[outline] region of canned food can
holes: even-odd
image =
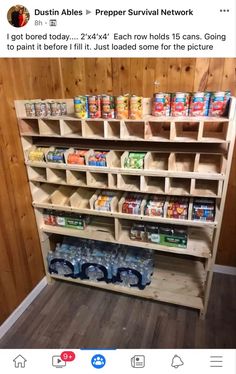
[[[43,162],[44,160],[44,151],[42,149],[38,148],[37,149],[31,150],[28,155],[28,160],[31,161],[39,161]]]
[[[81,119],[85,119],[89,117],[88,106],[88,96],[78,96],[74,98],[74,108],[76,117],[80,118]]]
[[[61,112],[60,103],[56,102],[50,102],[50,111],[52,116],[56,116],[60,115]]]
[[[139,120],[143,118],[143,98],[138,96],[132,95],[130,99],[130,119]]]
[[[129,117],[129,98],[126,94],[125,96],[117,96],[116,99],[116,118],[119,119],[128,119]]]
[[[47,106],[46,102],[42,102],[40,103],[41,111],[41,115],[42,117],[46,117],[47,115]]]
[[[66,102],[61,102],[60,104],[61,114],[62,116],[67,115],[67,106]]]
[[[50,101],[49,103],[47,100],[46,105],[47,116],[51,116],[51,108]]]
[[[99,96],[89,96],[88,99],[89,117],[90,118],[101,118],[101,97]]]
[[[191,98],[190,111],[190,115],[193,116],[203,116],[205,111],[204,108],[204,92],[197,92],[193,94]]]
[[[115,106],[114,97],[112,96],[107,95],[103,95],[101,100],[102,114],[102,118],[107,119],[114,119],[115,117]]]
[[[41,102],[36,102],[35,105],[35,114],[37,117],[41,117],[42,115],[41,106]]]
[[[56,116],[61,116],[61,103],[60,102],[56,102]]]
[[[154,93],[153,97],[152,110],[152,115],[156,117],[161,116],[170,116],[170,112],[171,94],[169,93]]]
[[[209,116],[213,116],[218,117],[225,115],[226,109],[230,99],[230,92],[228,91],[216,92],[212,93],[211,97],[209,113]]]
[[[27,118],[28,117],[34,117],[36,115],[35,108],[35,103],[32,103],[28,102],[30,103],[25,103],[25,109]]]
[[[189,93],[177,92],[172,95],[171,106],[171,115],[175,117],[182,116],[188,116],[189,112],[190,95]]]

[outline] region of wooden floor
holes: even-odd
[[[120,348],[236,348],[236,277],[226,275],[214,274],[213,286],[208,313],[205,321],[199,320],[197,311],[156,302],[149,301],[87,287],[61,282],[56,282],[51,286],[47,286],[44,290],[0,342],[0,348],[95,348],[115,347]]]

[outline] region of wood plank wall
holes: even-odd
[[[154,91],[169,91],[223,90],[230,89],[236,96],[236,59],[0,59],[0,101],[1,105],[0,128],[0,178],[1,182],[0,199],[0,323],[12,312],[42,278],[44,274],[35,220],[31,206],[31,199],[23,158],[13,103],[14,99],[55,98],[70,98],[79,94],[102,93],[118,94],[133,93],[151,97]],[[236,239],[236,153],[235,152],[228,193],[225,213],[217,260],[218,264],[236,266],[236,257],[234,248]]]

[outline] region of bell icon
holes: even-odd
[[[181,358],[177,355],[175,355],[172,360],[172,362],[171,366],[175,368],[179,368],[177,367],[184,365],[184,363]]]

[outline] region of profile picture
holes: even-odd
[[[14,27],[22,27],[26,25],[28,23],[30,16],[28,9],[22,5],[17,5],[13,6],[8,10],[7,17],[9,23]]]

